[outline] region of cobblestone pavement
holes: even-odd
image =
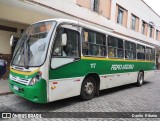
[[[29,111],[38,112],[160,112],[160,72],[157,72],[156,76],[153,78],[145,81],[144,85],[141,87],[137,87],[133,84],[123,86],[111,89],[104,90],[100,92],[100,96],[88,101],[82,101],[78,96],[76,97],[66,99],[49,103],[47,104],[36,104],[26,100],[14,94],[0,96],[0,112],[31,112]],[[29,119],[32,121],[40,121],[42,120],[47,121],[51,120],[60,121],[62,120],[67,121],[73,121],[77,120],[84,121],[103,121],[107,120],[112,121],[116,120],[117,121],[125,121],[136,120],[141,121],[142,119],[138,118],[130,119],[106,119],[102,118],[94,119],[89,118],[79,119],[71,118],[67,118],[59,119],[61,118],[57,118],[55,119]],[[152,118],[154,119],[145,118],[147,119],[143,119],[144,121],[148,121],[152,120],[155,121],[159,121],[160,119]],[[20,121],[23,119],[18,119],[14,118],[16,119],[8,119],[11,120],[17,121],[20,120]]]

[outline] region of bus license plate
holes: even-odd
[[[19,88],[17,86],[13,86],[13,89],[17,91],[19,91]]]

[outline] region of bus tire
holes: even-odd
[[[83,82],[81,88],[81,94],[80,95],[83,100],[88,100],[92,99],[95,95],[96,91],[96,84],[95,79],[91,76],[87,77],[86,77]]]
[[[143,85],[144,81],[144,75],[142,71],[141,70],[138,74],[137,81],[137,86],[139,86],[139,87]]]

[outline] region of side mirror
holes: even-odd
[[[62,44],[60,45],[65,46],[67,43],[67,35],[66,34],[62,34]]]
[[[10,38],[10,46],[13,46],[14,44],[14,38],[13,34]]]

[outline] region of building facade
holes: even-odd
[[[14,35],[18,38],[26,27],[30,24],[40,20],[52,18],[65,18],[79,21],[102,29],[108,31],[122,35],[133,39],[139,41],[150,44],[155,46],[158,52],[160,51],[160,16],[154,11],[142,0],[83,0],[13,0],[12,2],[9,0],[1,0],[0,3],[0,55],[9,62],[11,57],[12,49],[10,46],[9,41],[10,35]]]

